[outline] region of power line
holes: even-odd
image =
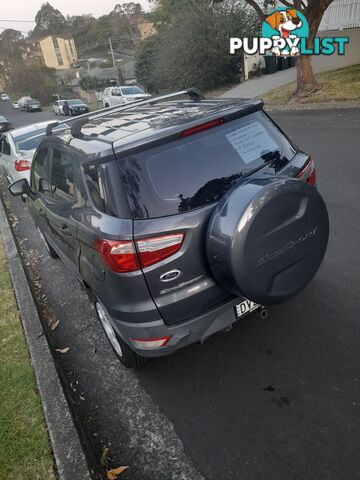
[[[4,19],[0,19],[1,22],[5,22],[20,23],[37,23],[33,20],[14,20]]]

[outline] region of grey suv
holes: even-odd
[[[28,208],[51,256],[61,258],[86,288],[112,346],[123,364],[129,367],[139,366],[149,357],[165,355],[194,342],[202,341],[216,332],[225,329],[249,312],[286,301],[295,295],[309,283],[319,268],[327,247],[329,228],[327,209],[315,186],[316,178],[313,161],[290,140],[265,113],[260,100],[228,99],[205,100],[195,89],[136,102],[68,121],[72,126],[54,134],[50,124],[47,135],[37,150],[32,164],[30,182],[20,180],[9,187],[13,195],[26,195]]]

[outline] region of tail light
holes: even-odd
[[[24,160],[24,159],[22,160],[16,160],[15,163],[15,167],[16,171],[20,172],[21,171],[25,171],[30,169],[31,168],[31,164],[28,160]]]
[[[97,239],[94,244],[94,248],[98,251],[110,269],[115,272],[121,273],[137,271],[142,267],[147,267],[157,263],[173,255],[179,251],[185,238],[183,233],[172,234],[132,241],[117,241],[101,239]]]
[[[135,338],[131,339],[131,340],[135,347],[144,348],[155,348],[164,347],[169,341],[171,337],[170,336],[166,336],[166,337],[155,338],[145,339]]]
[[[146,267],[159,262],[177,253],[181,247],[184,237],[184,233],[175,234],[149,238],[142,240],[137,240],[136,243],[140,262],[142,267]]]
[[[312,159],[310,158],[306,163],[305,165],[300,171],[297,175],[297,179],[298,178],[305,181],[309,184],[312,185],[316,185],[316,172],[314,163]]]
[[[120,273],[136,271],[140,268],[134,244],[132,241],[116,241],[97,239],[94,244],[94,248],[100,253],[105,262],[112,271]]]

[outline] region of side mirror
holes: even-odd
[[[27,179],[24,178],[17,181],[13,183],[8,187],[11,194],[15,196],[26,195],[30,195],[31,193],[31,189]]]

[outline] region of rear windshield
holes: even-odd
[[[147,150],[118,160],[130,207],[134,218],[151,218],[170,215],[195,209],[217,201],[243,175],[251,170],[271,161],[280,161],[283,166],[294,157],[295,151],[287,139],[263,112],[257,112],[212,129]]]
[[[25,139],[20,137],[19,136],[20,140],[14,138],[16,145],[17,151],[28,151],[36,149],[40,145],[41,141],[45,138],[46,134],[46,129],[41,129],[41,130],[29,132],[28,136],[29,137]],[[62,131],[68,128],[66,124],[53,128],[54,133]]]
[[[67,101],[69,105],[73,105],[84,104],[81,100],[73,99],[74,100],[69,100]]]
[[[124,87],[120,89],[122,90],[123,95],[129,95],[144,94],[144,91],[138,87]]]

